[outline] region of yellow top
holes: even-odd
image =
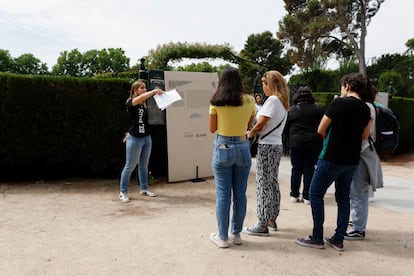
[[[240,106],[218,106],[210,105],[209,114],[213,115],[217,115],[217,133],[224,136],[241,136],[246,134],[248,122],[249,122],[250,118],[256,114],[255,100],[254,100],[253,96],[244,93],[243,98],[243,104]]]

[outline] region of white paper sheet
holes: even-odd
[[[158,107],[162,110],[166,109],[168,106],[177,101],[182,100],[182,98],[178,92],[177,93],[176,89],[172,89],[174,90],[167,91],[163,93],[160,95],[156,94],[153,96],[156,103]]]

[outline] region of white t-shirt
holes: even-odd
[[[277,96],[271,95],[267,99],[257,114],[255,119],[257,119],[261,116],[269,117],[270,118],[264,127],[258,134],[263,135],[267,133],[279,124],[283,120],[282,124],[279,127],[264,138],[260,138],[258,142],[260,144],[265,144],[282,145],[282,135],[284,127],[286,122],[287,116],[286,117],[287,112],[283,106],[282,102],[278,98]]]
[[[370,130],[370,135],[374,142],[375,140],[376,142],[376,111],[372,103],[370,103],[366,102],[366,103],[370,110],[370,114],[372,122]],[[363,151],[370,146],[369,141],[367,138],[366,140],[362,140],[361,151]]]

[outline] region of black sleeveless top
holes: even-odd
[[[148,117],[148,113],[147,109],[144,105],[140,104],[139,104],[135,106],[132,105],[132,98],[129,98],[126,103],[127,107],[129,123],[129,128],[128,133],[136,137],[141,137],[146,136],[150,134],[149,129]]]

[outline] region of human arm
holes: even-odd
[[[156,94],[160,95],[165,92],[164,91],[160,89],[154,89],[150,91],[147,91],[143,93],[132,99],[132,106],[136,106],[136,105],[144,103],[147,99],[155,95]]]
[[[270,117],[264,116],[259,116],[259,117],[256,123],[253,128],[249,131],[247,132],[247,136],[249,139],[254,137],[255,135],[261,131],[270,119]]]
[[[210,131],[211,133],[215,133],[217,129],[217,114],[210,114],[209,117],[209,123]]]
[[[317,133],[322,136],[323,140],[326,137],[327,131],[332,122],[332,118],[331,120],[328,116],[324,115],[321,120],[318,127]]]
[[[252,128],[254,119],[255,117],[256,116],[252,115],[248,122],[247,130],[250,130]]]

